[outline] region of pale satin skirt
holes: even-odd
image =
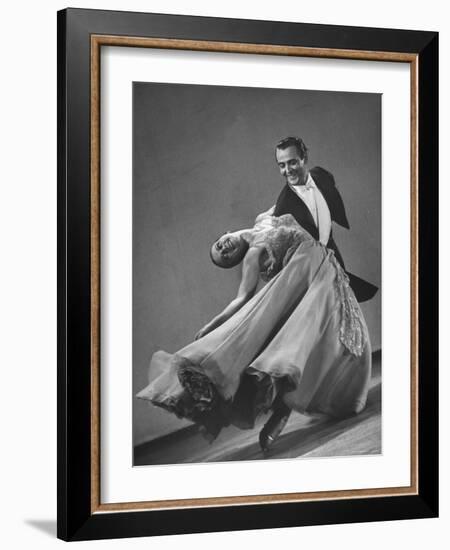
[[[340,418],[359,413],[365,406],[371,374],[371,348],[367,328],[360,308],[348,283],[348,279],[331,251],[315,241],[309,241],[301,244],[285,267],[231,318],[215,330],[173,354],[159,351],[153,355],[149,369],[149,385],[137,395],[154,404],[199,424],[210,438],[215,438],[223,427],[232,424],[244,428],[252,428],[258,415],[269,410],[278,396],[291,408],[302,413],[321,413]]]

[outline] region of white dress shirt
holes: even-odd
[[[319,240],[322,244],[327,245],[329,239],[331,230],[331,215],[327,204],[322,194],[316,185],[309,172],[305,185],[290,185],[291,188],[296,194],[307,206],[319,231]]]

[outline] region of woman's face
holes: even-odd
[[[230,264],[242,254],[242,250],[245,244],[242,238],[238,235],[234,233],[224,233],[212,246],[211,251],[211,255],[215,263],[220,264]]]

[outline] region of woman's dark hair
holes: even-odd
[[[231,259],[223,259],[222,257],[220,261],[216,261],[213,256],[213,248],[218,239],[216,239],[213,243],[210,248],[210,257],[212,261],[216,266],[227,269],[234,267],[240,263],[243,259],[249,247],[249,245],[245,240],[241,240],[242,245],[240,250],[238,254]]]
[[[281,140],[276,146],[275,150],[280,149],[284,150],[285,149],[292,146],[296,147],[296,148],[301,159],[305,161],[305,163],[308,162],[308,150],[305,144],[301,138],[293,136],[287,137]]]

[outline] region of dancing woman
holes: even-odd
[[[232,424],[244,429],[253,427],[256,419],[261,413],[272,411],[272,415],[261,431],[259,439],[262,450],[267,451],[279,436],[292,410],[304,413],[323,413],[340,419],[358,413],[365,407],[371,372],[371,350],[368,332],[361,310],[349,285],[348,277],[331,251],[317,241],[288,214],[275,218],[269,211],[258,216],[253,228],[224,234],[211,246],[211,258],[217,266],[228,268],[242,262],[242,278],[236,298],[219,314],[197,333],[195,341],[174,354],[158,351],[153,355],[149,370],[149,385],[137,395],[183,418],[187,418],[198,424],[208,438],[215,439],[223,427]],[[268,283],[256,293],[260,278]]]

